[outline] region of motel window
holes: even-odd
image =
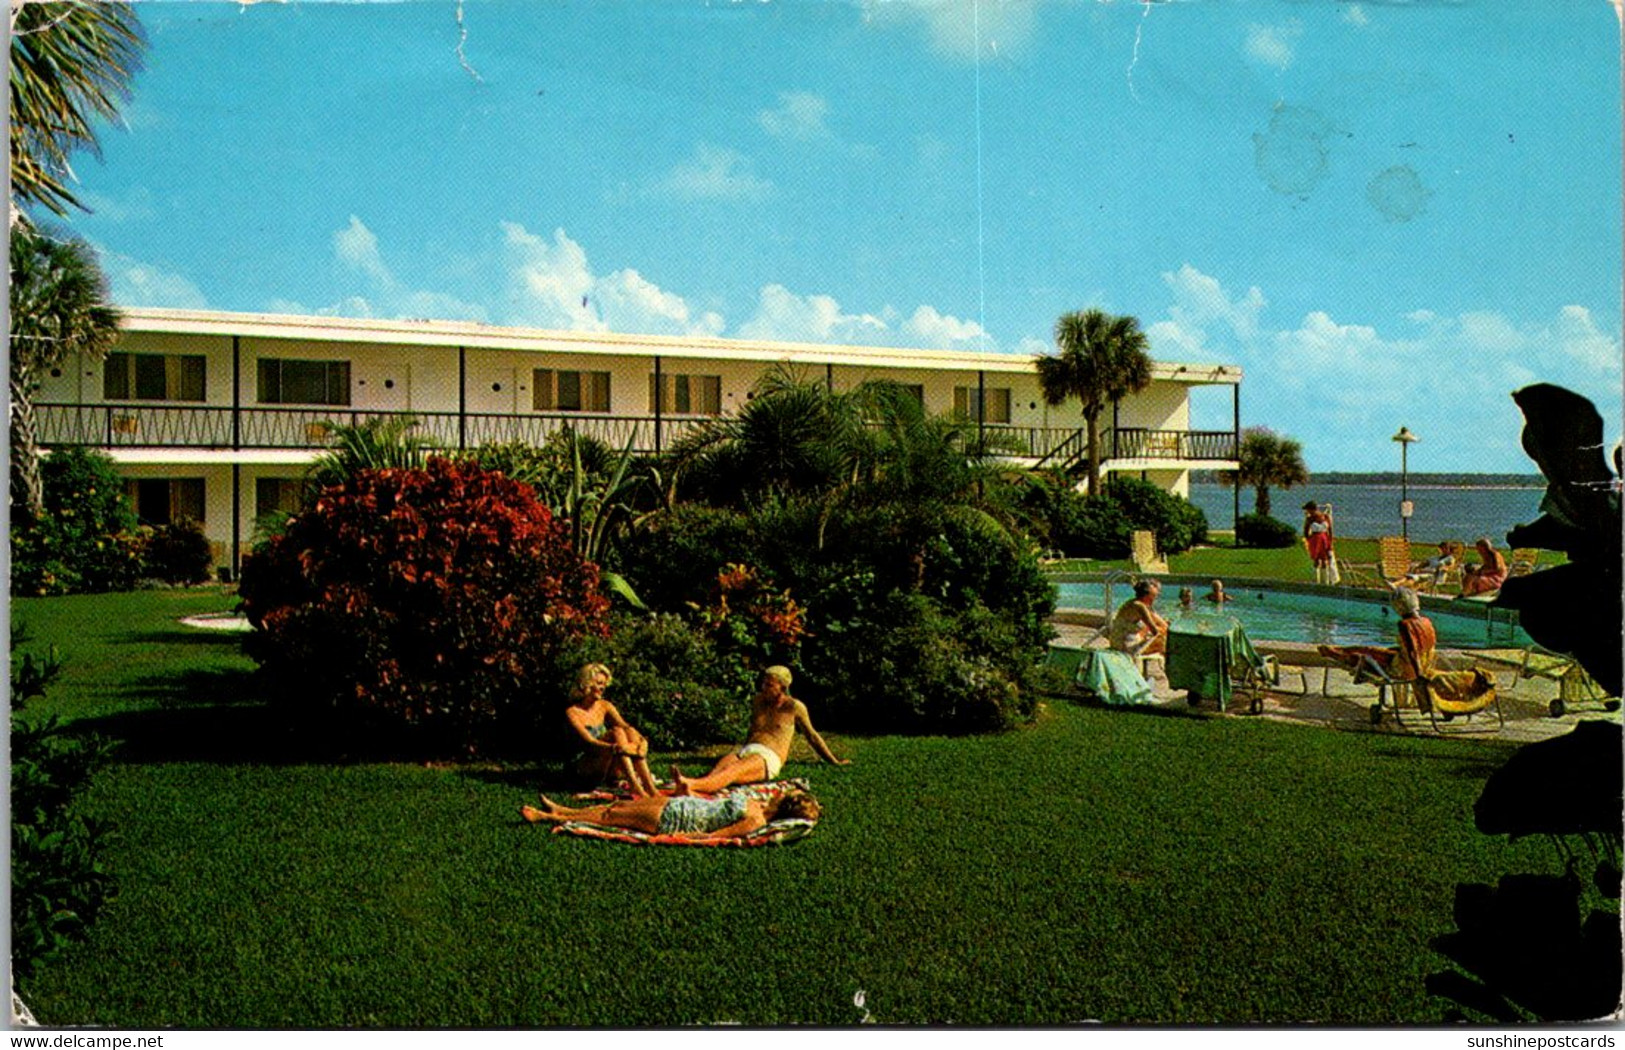
[[[292,514],[301,511],[303,503],[304,482],[297,478],[257,478],[256,483],[255,517],[260,518],[274,514]]]
[[[610,409],[610,374],[606,372],[594,372],[536,369],[533,375],[533,408],[537,411],[554,411],[608,413]]]
[[[184,519],[202,524],[205,520],[205,491],[203,478],[179,479],[131,479],[126,481],[126,491],[140,524],[152,526],[168,526]]]
[[[674,414],[717,415],[721,414],[721,377],[708,375],[664,374],[650,377],[650,410]]]
[[[327,361],[263,358],[258,361],[257,400],[263,404],[308,404],[347,405],[351,404],[350,385],[350,363],[346,361]]]
[[[899,388],[913,397],[923,408],[925,404],[925,389],[923,384],[898,384]]]
[[[206,358],[199,355],[135,354],[137,353],[109,353],[104,366],[104,398],[108,400],[205,401]]]
[[[982,412],[981,397],[984,391],[976,386],[957,386],[954,392],[954,413],[962,418],[972,420],[980,419],[989,423],[1009,423],[1011,419],[1011,389],[1005,388],[985,387],[986,403],[984,416]]]

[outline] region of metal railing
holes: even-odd
[[[709,417],[634,416],[564,412],[540,413],[480,413],[373,411],[336,407],[253,407],[234,410],[228,406],[127,403],[40,403],[35,405],[40,443],[46,446],[84,445],[101,447],[289,449],[327,448],[335,426],[360,424],[370,420],[410,417],[418,421],[418,431],[447,448],[476,447],[484,443],[517,441],[538,445],[566,427],[620,449],[629,443],[640,453],[668,447],[688,431],[707,422]],[[1100,435],[1102,458],[1235,459],[1236,444],[1233,432],[1105,428]],[[1086,439],[1081,429],[984,424],[985,437],[1015,456],[1038,460],[1040,464],[1069,465],[1086,454]]]
[[[1120,427],[1108,432],[1109,441],[1102,444],[1113,458],[1133,458],[1199,460],[1234,460],[1238,454],[1234,431],[1198,431],[1164,430]]]
[[[417,424],[415,431],[445,448],[474,447],[491,442],[522,442],[538,446],[567,427],[619,449],[630,441],[635,452],[654,452],[657,435],[662,449],[710,418],[690,416],[663,417],[573,413],[481,413],[372,411],[335,407],[252,407],[233,411],[231,407],[140,403],[42,403],[35,405],[39,444],[48,446],[299,450],[328,448],[336,426],[353,426],[377,419],[413,418]]]

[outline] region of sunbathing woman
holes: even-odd
[[[790,791],[767,805],[735,794],[712,799],[695,796],[658,796],[619,801],[605,805],[583,808],[565,808],[543,797],[540,808],[527,805],[521,807],[522,816],[530,823],[560,823],[580,821],[637,831],[653,835],[679,835],[692,838],[737,838],[750,834],[774,820],[795,818],[817,820],[821,811],[817,800],[805,792]]]
[[[608,780],[614,771],[626,779],[635,797],[657,794],[656,782],[647,764],[648,743],[603,696],[612,679],[609,668],[601,663],[583,665],[579,672],[572,705],[565,711],[568,722],[581,739],[582,746],[575,759],[576,770],[595,784]]]
[[[1507,563],[1488,537],[1481,537],[1475,544],[1481,564],[1464,566],[1461,590],[1462,597],[1498,591],[1509,574]]]
[[[1166,648],[1168,621],[1151,609],[1161,589],[1160,583],[1152,579],[1142,579],[1134,584],[1134,598],[1124,602],[1113,616],[1108,628],[1108,640],[1110,648],[1136,656],[1163,653]]]

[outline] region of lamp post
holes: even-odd
[[[1408,445],[1420,439],[1403,425],[1391,440],[1399,443],[1401,448],[1401,496],[1400,513],[1403,538],[1408,542],[1408,521],[1414,508],[1408,498]]]

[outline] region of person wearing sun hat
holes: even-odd
[[[723,756],[705,777],[687,778],[675,764],[671,770],[676,794],[713,793],[731,785],[770,780],[776,777],[788,755],[797,727],[804,732],[815,753],[823,760],[838,765],[849,764],[849,760],[837,758],[812,724],[806,706],[788,692],[793,676],[788,668],[775,664],[762,672],[758,691],[753,701],[752,717],[746,744]]]

